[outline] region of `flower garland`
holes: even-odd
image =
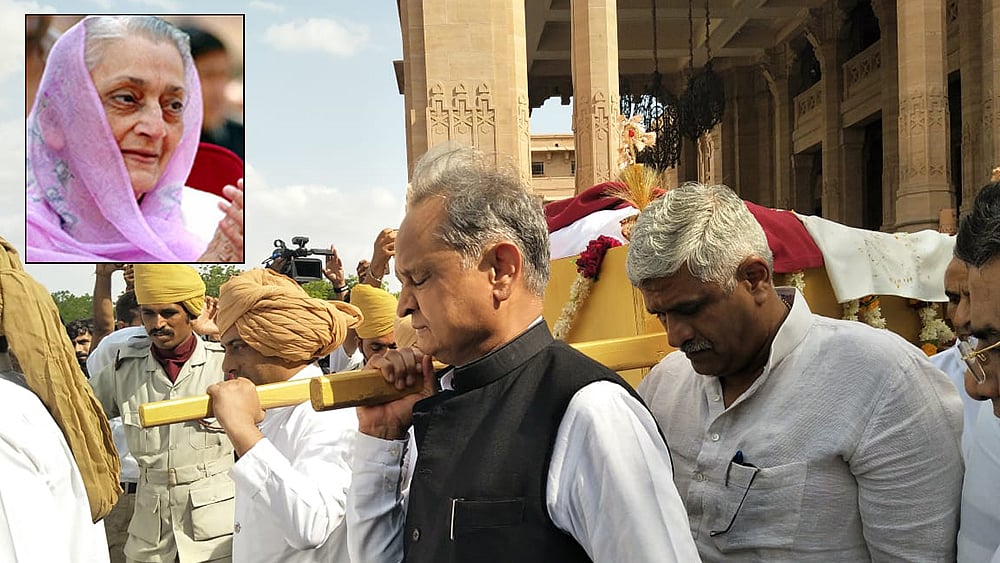
[[[852,299],[843,303],[842,302],[843,312],[842,320],[858,321],[858,314],[860,307],[858,299]]]
[[[880,307],[880,302],[877,296],[871,295],[859,300],[859,307],[861,314],[861,320],[872,327],[879,329],[887,329],[886,321],[882,314]]]
[[[921,342],[921,349],[929,356],[937,353],[939,348],[944,344],[955,339],[955,334],[942,319],[938,318],[935,306],[931,303],[921,303],[924,305],[917,310],[922,323],[922,328],[919,334],[919,338]]]
[[[589,242],[587,247],[580,255],[576,262],[578,274],[571,287],[569,300],[563,308],[553,328],[553,335],[556,339],[563,340],[568,336],[579,310],[588,298],[593,285],[597,280],[599,271],[605,255],[609,248],[621,246],[619,240],[602,235],[596,239]]]
[[[799,292],[804,294],[805,288],[805,275],[803,270],[799,270],[789,274],[787,281],[788,285],[798,290]]]

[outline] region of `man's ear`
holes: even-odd
[[[773,282],[770,270],[765,260],[758,256],[752,256],[745,259],[738,268],[737,275],[739,282],[748,284],[750,293],[756,297],[761,296],[767,296],[773,287]]]
[[[523,257],[521,252],[516,245],[508,241],[502,241],[494,245],[487,253],[487,257],[490,279],[493,289],[494,298],[497,302],[506,300],[511,296],[514,284],[521,277],[522,261]]]

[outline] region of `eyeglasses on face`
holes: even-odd
[[[972,345],[965,341],[959,341],[958,345],[963,359],[974,378],[979,385],[985,383],[986,377],[984,366],[989,362],[989,356],[984,353],[1000,346],[1000,339],[997,342],[981,349],[974,349]]]

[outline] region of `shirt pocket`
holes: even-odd
[[[459,499],[453,499],[449,529],[451,540],[455,542],[456,552],[460,559],[466,555],[472,561],[486,553],[503,553],[515,532],[513,528],[523,525],[524,519],[525,497],[511,498]]]
[[[728,532],[718,534],[713,538],[722,553],[763,548],[781,548],[793,545],[800,521],[807,467],[807,462],[802,461],[773,467],[758,468],[733,463],[730,467],[730,483],[722,491],[719,514],[713,521],[712,530],[721,532],[730,526]]]
[[[233,533],[234,523],[235,497],[235,484],[227,479],[225,482],[218,482],[206,487],[189,490],[189,496],[191,507],[192,532],[194,540],[199,541],[209,540]]]
[[[149,490],[153,487],[144,484],[139,489],[135,499],[134,511],[128,527],[128,533],[132,536],[138,538],[152,546],[158,546],[161,539],[161,522],[159,500],[159,496],[155,490]]]
[[[225,431],[215,418],[210,417],[197,421],[193,421],[185,425],[187,431],[189,435],[189,442],[192,448],[197,449],[203,449],[220,446],[223,442],[222,441]]]
[[[143,428],[138,410],[133,405],[125,404],[122,408],[121,414],[127,442],[134,457],[156,455],[161,455],[161,432],[165,432],[168,426],[160,426],[148,428]]]

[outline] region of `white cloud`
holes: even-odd
[[[324,185],[294,185],[271,187],[257,171],[248,165],[246,187],[246,254],[248,267],[259,265],[274,249],[273,240],[280,239],[290,246],[292,236],[305,236],[311,238],[307,247],[326,249],[331,244],[335,245],[344,264],[347,275],[352,274],[359,259],[371,257],[376,236],[385,227],[398,227],[404,213],[404,191],[376,187],[363,191],[352,191]],[[395,276],[387,276],[386,281],[395,284]]]
[[[179,3],[171,0],[130,0],[130,3],[152,8],[161,13],[173,13],[182,12]]]
[[[367,43],[369,35],[368,26],[348,22],[340,23],[331,19],[312,18],[270,26],[265,33],[265,40],[280,51],[315,51],[340,56],[351,56]]]
[[[283,13],[285,10],[285,6],[259,0],[253,0],[247,5],[251,8],[257,9],[274,13]]]
[[[13,2],[9,0],[0,0],[0,37],[7,37],[0,49],[0,81],[12,76],[19,72],[23,74],[24,64],[24,42],[21,38],[24,33],[24,14],[56,13],[56,9],[52,6],[40,4],[36,2]]]

